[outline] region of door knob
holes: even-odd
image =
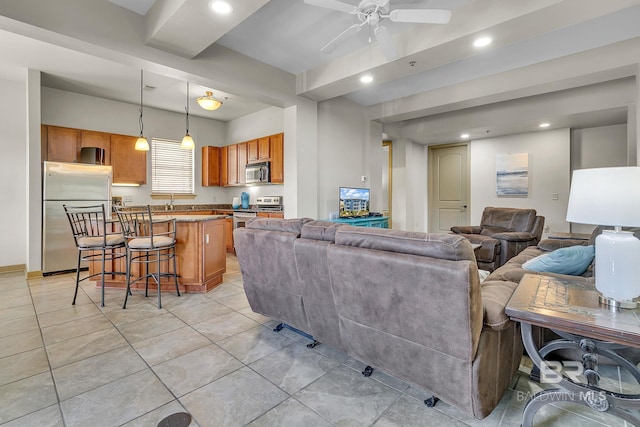
[[[464,205],[460,207],[466,209],[468,206],[467,205]]]

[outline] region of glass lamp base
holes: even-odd
[[[609,306],[610,308],[633,309],[637,308],[637,302],[628,300],[622,301],[618,301],[611,298],[606,297],[601,294],[598,294],[599,302],[604,305]]]

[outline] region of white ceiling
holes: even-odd
[[[6,0],[0,3],[0,78],[24,79],[24,68],[41,69],[43,86],[137,104],[139,100],[139,69],[145,69],[145,84],[156,88],[144,91],[145,105],[177,112],[184,112],[187,80],[191,84],[190,114],[228,121],[271,106],[291,106],[298,95],[317,101],[343,96],[370,109],[373,117],[385,123],[405,123],[408,129],[422,129],[412,137],[423,143],[452,141],[468,121],[469,108],[554,92],[623,78],[636,74],[628,59],[613,50],[640,37],[640,1],[624,0],[391,0],[392,8],[446,8],[454,11],[449,25],[385,23],[393,35],[400,59],[387,63],[375,41],[369,44],[367,30],[347,39],[331,54],[320,53],[320,48],[355,21],[354,16],[305,4],[302,0],[229,0],[234,6],[234,13],[226,18],[211,14],[207,0],[63,0],[50,2],[35,0]],[[554,110],[553,126],[586,126],[625,122],[625,108],[610,106],[600,111]],[[519,118],[505,114],[505,109],[496,109],[486,126],[474,123],[479,132],[490,126],[494,135],[530,131],[536,122],[533,116]],[[216,112],[207,112],[196,107],[195,98],[210,89],[226,103]],[[494,43],[483,51],[472,48],[471,41],[483,33],[493,35]],[[614,59],[610,63],[587,61],[588,55],[600,50]],[[536,81],[535,69],[555,69],[559,70],[557,80],[547,71],[546,81]],[[364,88],[357,78],[366,71],[376,76],[373,84]],[[507,90],[494,83],[491,94],[485,81],[502,77]],[[563,68],[563,59],[579,58]],[[359,0],[341,0],[356,6]]]

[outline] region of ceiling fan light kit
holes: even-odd
[[[223,103],[215,97],[211,91],[207,91],[205,96],[198,97],[196,100],[200,107],[206,110],[212,111],[216,110],[221,107]]]
[[[306,4],[325,8],[337,11],[356,15],[360,23],[352,25],[322,47],[321,51],[328,53],[332,52],[339,43],[352,34],[359,32],[365,25],[369,26],[378,42],[387,61],[391,61],[398,58],[397,50],[390,33],[380,22],[387,18],[390,22],[446,24],[451,20],[451,11],[443,9],[398,9],[390,10],[390,0],[362,0],[357,7],[352,5],[335,0],[304,0]]]

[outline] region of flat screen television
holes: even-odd
[[[368,216],[369,214],[370,198],[370,189],[366,188],[340,187],[339,190],[339,217],[353,217]]]

